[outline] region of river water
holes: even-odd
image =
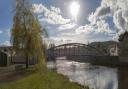
[[[113,68],[100,66],[96,66],[86,63],[81,63],[72,61],[64,60],[56,60],[56,62],[52,62],[52,61],[47,63],[47,67],[50,69],[55,69],[57,72],[62,74],[66,76],[70,79],[70,81],[76,82],[82,85],[88,86],[92,89],[92,88],[97,89],[128,89],[128,78],[127,80],[128,72],[123,68],[124,69],[120,68]]]

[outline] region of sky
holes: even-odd
[[[125,31],[127,31],[128,19],[128,9],[127,11],[128,4],[128,0],[32,0],[32,5],[34,9],[33,11],[37,16],[39,20],[42,27],[46,27],[48,29],[49,37],[49,42],[54,43],[57,45],[65,43],[70,43],[74,42],[81,43],[88,43],[96,41],[106,41],[111,40],[118,41],[118,39],[119,35],[123,33]],[[15,4],[15,0],[0,0],[0,45],[10,45],[10,40],[11,34],[10,36],[11,29],[13,25],[13,20]],[[76,17],[74,19],[73,15],[76,14],[76,10],[73,10],[78,8],[71,8],[72,2],[76,2],[79,7],[79,9]],[[70,14],[72,10],[74,14]]]

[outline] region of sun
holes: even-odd
[[[74,19],[76,20],[79,12],[80,6],[78,2],[76,1],[75,1],[71,3],[70,6],[70,12]]]

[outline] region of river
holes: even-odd
[[[86,63],[81,63],[72,61],[64,60],[56,60],[56,62],[51,62],[53,61],[47,62],[47,67],[50,69],[55,69],[57,72],[66,76],[70,79],[70,81],[76,82],[82,85],[88,86],[92,89],[92,88],[97,89],[128,89],[127,87],[128,85],[128,80],[127,75],[128,77],[128,73],[127,69],[123,68],[116,68],[115,66],[115,68],[100,66],[96,66]]]

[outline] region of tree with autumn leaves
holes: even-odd
[[[44,49],[42,42],[42,33],[41,26],[38,20],[34,14],[32,10],[32,6],[30,2],[30,0],[16,0],[15,13],[13,20],[13,24],[11,36],[11,42],[13,46],[13,50],[17,53],[19,52],[25,55],[26,59],[26,68],[28,68],[29,64],[29,59],[33,58],[31,57],[36,57],[38,59],[38,63],[39,67],[45,66],[45,61],[43,51],[43,47]]]

